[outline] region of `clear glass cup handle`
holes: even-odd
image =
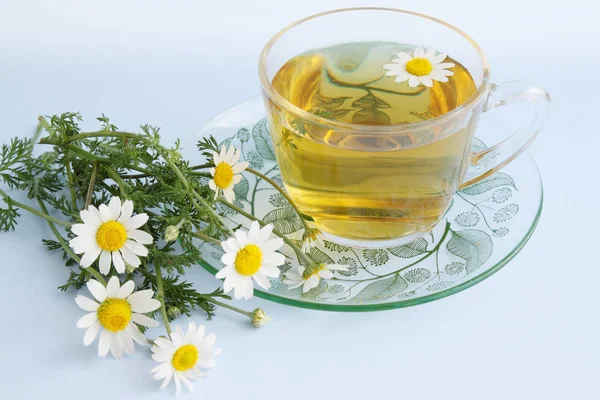
[[[499,84],[493,84],[488,98],[484,113],[509,104],[518,103],[533,104],[533,111],[531,117],[517,131],[513,132],[505,139],[500,142],[480,151],[470,153],[470,163],[463,181],[459,186],[459,189],[469,186],[487,177],[502,168],[524,151],[529,146],[543,126],[547,118],[551,101],[549,93],[545,89],[533,86],[523,81],[512,81]],[[481,118],[485,118],[485,113]]]

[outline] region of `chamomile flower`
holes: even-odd
[[[92,205],[79,213],[83,223],[73,225],[71,229],[76,236],[68,243],[76,254],[83,254],[80,263],[83,268],[88,267],[100,256],[99,266],[100,272],[106,276],[109,272],[112,263],[118,273],[125,273],[126,263],[136,268],[141,264],[139,256],[148,256],[148,249],[144,246],[153,242],[152,236],[146,232],[138,229],[148,221],[148,215],[144,213],[132,216],[134,206],[132,200],[127,200],[122,204],[119,197],[113,197],[108,205],[102,204],[97,208]]]
[[[299,265],[296,269],[291,269],[286,272],[283,282],[287,284],[291,290],[302,286],[303,294],[318,286],[321,278],[326,279],[330,279],[334,277],[333,271],[348,271],[348,265],[328,264],[320,264],[311,274],[305,277],[304,275],[305,267]]]
[[[436,55],[436,51],[431,49],[426,52],[423,48],[416,48],[412,56],[411,54],[404,52],[397,53],[397,58],[393,59],[391,64],[382,65],[384,69],[388,70],[385,75],[388,76],[396,76],[395,82],[400,83],[408,80],[409,87],[416,87],[421,83],[427,87],[433,87],[433,80],[444,82],[448,81],[447,76],[451,76],[455,73],[447,69],[454,67],[455,63],[442,63],[448,55],[441,53]]]
[[[178,325],[171,334],[171,340],[161,337],[156,339],[152,348],[152,359],[160,364],[151,371],[155,380],[163,380],[160,390],[167,387],[173,379],[176,387],[176,394],[180,395],[182,382],[188,387],[189,391],[193,391],[191,380],[196,380],[204,375],[201,369],[212,369],[215,365],[215,358],[222,350],[214,346],[217,337],[213,334],[205,335],[205,329],[203,325],[196,326],[192,321],[185,334]]]
[[[238,183],[242,178],[241,174],[248,166],[249,162],[238,162],[242,152],[237,150],[232,146],[227,150],[226,146],[222,146],[220,153],[213,152],[213,160],[215,167],[210,169],[210,172],[213,177],[209,182],[209,187],[215,191],[215,198],[222,192],[228,202],[232,202],[235,198],[235,194],[233,190],[234,185]]]
[[[269,239],[273,229],[272,223],[260,228],[258,222],[253,221],[248,233],[238,228],[234,236],[221,243],[225,253],[220,260],[226,265],[215,276],[220,279],[224,279],[224,290],[225,294],[235,289],[234,295],[236,299],[250,299],[253,295],[253,280],[264,289],[270,289],[269,277],[277,277],[280,272],[278,266],[284,264],[286,258],[281,254],[276,252],[283,244],[283,240],[279,238]]]
[[[310,250],[315,247],[319,244],[324,245],[322,234],[319,230],[315,229],[307,229],[304,233],[302,239],[302,246],[301,250],[305,253],[310,253]]]
[[[88,281],[87,287],[95,300],[79,294],[75,299],[78,306],[89,313],[78,320],[76,326],[86,330],[83,341],[85,346],[90,345],[100,333],[98,352],[99,356],[104,357],[110,351],[115,358],[120,358],[124,354],[131,355],[134,351],[134,341],[143,345],[147,344],[145,336],[140,331],[137,325],[152,327],[157,327],[159,323],[143,314],[154,311],[160,307],[160,302],[152,298],[154,294],[152,290],[145,290],[134,292],[135,285],[133,280],[127,281],[121,286],[117,277],[112,276],[105,287],[97,281],[92,279]]]

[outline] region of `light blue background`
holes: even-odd
[[[367,314],[326,313],[292,308],[257,299],[236,304],[246,309],[263,306],[275,320],[267,327],[254,330],[242,317],[222,309],[208,327],[224,350],[206,379],[195,384],[194,398],[302,399],[306,398],[365,399],[409,398],[484,399],[535,399],[592,398],[597,395],[599,343],[598,318],[600,270],[598,259],[598,191],[600,56],[600,32],[597,8],[588,0],[572,0],[565,3],[520,0],[486,1],[281,1],[0,1],[0,139],[4,142],[14,135],[30,135],[38,115],[80,110],[91,129],[95,117],[104,112],[122,129],[135,129],[140,123],[160,124],[165,140],[197,133],[203,122],[234,104],[259,94],[256,61],[263,44],[280,28],[297,19],[322,10],[359,5],[396,6],[435,15],[462,28],[479,42],[489,57],[495,82],[522,78],[538,82],[549,90],[554,100],[551,118],[531,150],[539,165],[545,185],[545,206],[538,229],[525,249],[498,274],[467,291],[433,303],[407,309]],[[0,235],[0,398],[13,400],[38,398],[87,399],[171,398],[173,391],[159,392],[148,371],[154,366],[148,351],[140,347],[134,356],[118,361],[96,357],[96,346],[82,346],[83,331],[74,327],[81,313],[70,294],[55,290],[69,274],[58,256],[46,253],[39,240],[51,234],[44,222],[24,214],[16,233]],[[212,290],[219,283],[198,267],[188,274],[199,290]],[[204,324],[204,316],[197,314],[192,320]]]

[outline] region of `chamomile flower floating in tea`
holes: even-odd
[[[315,247],[319,244],[324,245],[322,234],[318,229],[307,229],[304,233],[302,239],[302,251],[305,253],[310,253],[310,250]]]
[[[237,150],[232,146],[227,149],[226,146],[222,146],[220,153],[213,151],[213,160],[215,167],[210,169],[210,172],[213,177],[209,182],[209,188],[215,191],[215,198],[222,192],[228,202],[232,202],[235,198],[235,194],[233,190],[234,185],[238,183],[242,178],[241,173],[249,166],[248,162],[238,162],[242,152]]]
[[[134,341],[143,345],[147,344],[145,336],[139,329],[137,325],[148,327],[155,327],[159,325],[157,321],[143,314],[157,310],[160,306],[160,302],[153,298],[154,292],[150,290],[134,291],[135,285],[132,279],[121,285],[117,277],[113,275],[105,287],[97,281],[92,279],[88,281],[87,287],[95,300],[79,294],[75,299],[78,306],[89,313],[78,320],[76,326],[86,330],[83,341],[85,346],[90,345],[100,333],[98,348],[98,354],[102,357],[106,356],[109,351],[116,359],[122,357],[123,353],[130,355],[134,352]]]
[[[220,260],[226,265],[215,276],[220,279],[224,279],[224,292],[227,293],[233,290],[235,299],[250,299],[253,295],[253,281],[266,290],[270,288],[269,277],[274,278],[279,276],[280,271],[278,266],[285,263],[285,255],[275,252],[283,246],[283,240],[279,238],[269,239],[273,229],[273,224],[268,224],[261,228],[257,221],[253,221],[247,234],[241,229],[236,230],[234,236],[221,243],[225,253]]]
[[[386,64],[382,67],[388,70],[385,75],[388,76],[396,76],[395,82],[400,83],[408,80],[409,87],[417,87],[420,83],[429,88],[433,86],[433,80],[444,82],[448,81],[447,76],[451,76],[455,74],[447,69],[454,67],[455,63],[442,63],[448,56],[442,53],[436,55],[436,51],[431,49],[426,52],[420,47],[415,49],[413,56],[405,52],[397,52],[397,58],[392,60],[393,64]]]
[[[306,268],[300,265],[295,269],[291,269],[286,272],[284,282],[288,285],[291,290],[302,286],[302,292],[305,293],[318,286],[321,278],[326,279],[330,279],[334,277],[333,271],[347,271],[349,267],[345,265],[329,264],[321,264],[308,275],[305,274]]]
[[[160,387],[161,390],[167,387],[171,380],[175,381],[176,395],[180,395],[182,382],[188,387],[189,391],[194,391],[190,380],[196,380],[204,375],[201,369],[212,369],[215,365],[215,358],[222,350],[214,347],[216,339],[214,334],[205,335],[205,329],[203,325],[196,326],[193,322],[188,324],[188,330],[184,333],[178,325],[171,334],[171,340],[160,337],[155,340],[152,350],[152,359],[160,364],[151,371],[154,379],[163,381]]]
[[[71,229],[76,236],[68,243],[76,254],[83,254],[80,264],[84,268],[88,267],[100,256],[99,267],[102,274],[106,275],[110,272],[111,261],[118,273],[125,273],[126,263],[136,268],[141,264],[139,256],[144,257],[148,255],[148,249],[144,246],[153,242],[152,236],[146,232],[138,229],[148,221],[148,215],[143,213],[133,216],[134,203],[129,199],[122,204],[120,198],[115,196],[110,201],[108,205],[102,204],[97,208],[91,205],[85,210],[80,211],[80,216],[83,223],[73,225]]]

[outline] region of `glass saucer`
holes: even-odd
[[[543,193],[539,172],[532,157],[526,152],[501,171],[457,193],[444,219],[427,234],[407,244],[385,248],[355,248],[326,241],[311,251],[311,257],[320,262],[350,265],[349,271],[336,272],[332,280],[321,280],[319,286],[304,294],[300,289],[289,290],[283,282],[283,275],[291,266],[289,261],[280,268],[282,272],[279,278],[271,280],[271,288],[267,291],[255,287],[255,296],[289,305],[320,310],[339,311],[373,311],[411,306],[439,299],[461,291],[482,281],[506,265],[523,248],[535,229],[542,209]],[[200,137],[213,135],[220,144],[233,145],[243,152],[243,158],[255,169],[282,184],[266,122],[262,99],[255,99],[239,105],[219,115],[206,125],[192,143],[187,143],[185,147],[190,151]],[[246,173],[235,189],[237,206],[274,224],[276,229],[288,235],[290,239],[300,240],[303,226],[294,211],[281,195],[266,182]],[[203,259],[197,262],[214,275],[221,266],[222,248],[202,243]],[[249,220],[220,205],[217,210],[234,226],[249,226]],[[473,147],[486,148],[482,142],[474,140]],[[288,247],[282,251],[295,260],[293,253]]]

